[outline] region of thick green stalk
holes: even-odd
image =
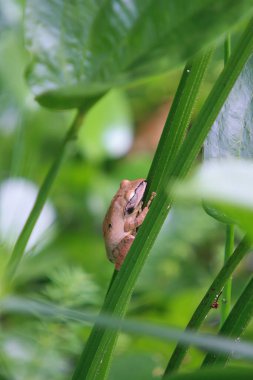
[[[224,47],[224,65],[226,65],[228,61],[231,54],[231,38],[230,34],[228,34],[226,40],[225,38]]]
[[[148,175],[148,184],[152,184],[152,191],[159,191],[160,185],[165,173],[170,165],[171,168],[184,139],[187,129],[189,125],[192,112],[203,76],[206,70],[207,66],[212,54],[212,49],[205,54],[200,55],[186,64],[168,116],[153,160]],[[146,198],[149,198],[151,191],[146,194]],[[158,171],[159,177],[157,174]]]
[[[182,76],[177,94],[173,103],[168,119],[166,123],[166,128],[162,135],[155,158],[156,165],[160,170],[155,170],[156,166],[152,166],[148,177],[149,189],[149,193],[154,190],[153,182],[158,195],[153,202],[157,207],[152,206],[148,216],[145,220],[144,224],[138,233],[137,237],[119,273],[114,273],[101,313],[110,313],[119,316],[124,316],[134,286],[149,251],[168,213],[168,196],[165,191],[160,188],[161,178],[164,177],[167,169],[175,159],[176,154],[181,146],[185,131],[188,125],[193,106],[196,100],[200,84],[211,56],[211,51],[201,57],[196,58],[192,63],[187,65]],[[74,374],[72,379],[106,379],[113,350],[117,339],[118,331],[105,330],[95,325],[91,333]],[[146,231],[149,233],[140,240],[141,233]],[[169,154],[170,161],[166,158]],[[184,102],[180,101],[182,96]],[[135,256],[131,255],[134,251]],[[171,135],[169,139],[167,135]]]
[[[233,254],[227,261],[218,274],[207,291],[191,318],[187,326],[186,330],[197,330],[200,326],[211,308],[216,296],[220,291],[224,285],[227,280],[231,275],[240,262],[250,249],[252,245],[246,235],[240,243],[235,250]],[[165,376],[174,371],[178,369],[184,358],[188,350],[189,345],[184,345],[178,344],[175,349],[173,353],[166,369],[164,375]]]
[[[230,277],[226,283],[223,290],[222,300],[221,307],[221,327],[222,325],[226,319],[230,311],[231,307],[232,282],[232,277]],[[227,225],[226,228],[226,239],[224,257],[224,262],[226,262],[231,255],[233,251],[234,247],[234,226],[232,225]],[[231,54],[231,39],[230,34],[228,34],[226,40],[225,38],[224,47],[224,65],[226,65],[228,61]]]
[[[219,335],[239,339],[239,338],[247,326],[251,319],[253,314],[253,277],[252,277],[230,313],[225,322],[222,326],[219,332]],[[224,354],[217,354],[211,353],[207,354],[203,362],[202,367],[209,366],[219,365],[220,366],[225,366],[228,361],[233,353]]]
[[[205,54],[197,56],[186,64],[170,110],[153,160],[149,172],[147,180],[148,184],[148,190],[145,194],[144,202],[151,196],[151,187],[153,191],[159,192],[161,181],[169,167],[171,167],[181,146],[189,124],[192,112],[202,80],[213,51],[209,50]],[[114,271],[108,290],[108,292],[114,280],[117,275],[117,271]]]
[[[6,279],[7,285],[13,278],[17,270],[24,253],[25,249],[34,227],[43,208],[48,197],[50,191],[58,172],[62,162],[64,155],[66,146],[71,140],[75,139],[78,131],[82,123],[84,115],[84,110],[79,110],[57,154],[56,158],[47,175],[40,189],[36,199],[34,205],[24,226],[17,240],[15,245],[11,256],[7,264],[6,273]]]
[[[224,287],[222,294],[221,311],[221,326],[225,321],[227,317],[230,312],[231,306],[231,301],[232,281],[232,277],[230,276]],[[226,228],[226,238],[225,247],[224,260],[224,264],[228,260],[232,253],[234,249],[234,226],[232,225],[227,225]]]

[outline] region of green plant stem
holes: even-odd
[[[232,337],[238,339],[246,328],[252,317],[253,311],[253,277],[252,277],[239,298],[225,322],[222,326],[219,332],[219,335],[228,337]],[[203,362],[202,367],[214,365],[224,366],[228,361],[233,352],[225,354],[219,354],[211,353],[207,354]]]
[[[221,325],[223,324],[227,317],[230,311],[231,307],[232,282],[232,277],[230,277],[226,283],[223,290],[222,300],[221,307]],[[234,248],[234,226],[232,225],[227,225],[226,228],[226,239],[224,255],[224,263],[226,262],[232,253]],[[224,66],[226,65],[228,61],[231,54],[231,39],[230,34],[228,34],[226,40],[225,38],[224,47]]]
[[[112,329],[116,329],[120,328],[123,332],[149,337],[163,341],[170,342],[179,342],[189,344],[197,348],[203,349],[209,352],[214,352],[227,355],[232,351],[237,355],[246,360],[253,362],[253,344],[245,341],[236,341],[232,338],[220,337],[188,331],[183,331],[177,328],[168,326],[163,326],[151,323],[146,323],[131,319],[127,319],[123,320],[113,316],[105,314],[98,316],[91,313],[55,305],[54,303],[28,298],[8,296],[0,300],[0,306],[3,313],[10,315],[23,315],[44,320],[72,322],[77,322],[82,325],[86,325],[95,322],[101,326]]]
[[[72,140],[76,138],[79,129],[83,121],[84,114],[84,110],[80,109],[75,117],[73,122],[68,131],[53,163],[39,191],[33,207],[23,228],[17,240],[15,245],[11,256],[7,264],[6,273],[5,286],[9,284],[12,280],[17,270],[24,253],[25,249],[34,227],[43,208],[48,197],[50,191],[58,172],[62,162],[64,156],[66,145]]]
[[[232,277],[230,276],[227,281],[225,285],[222,293],[221,312],[221,325],[223,324],[227,317],[230,311],[231,307],[231,299],[232,281]],[[234,248],[234,225],[227,225],[226,228],[226,236],[225,249],[224,258],[224,262],[225,264],[233,252]]]
[[[230,34],[228,34],[226,40],[225,38],[224,47],[224,65],[226,65],[228,61],[231,54],[231,38]]]
[[[169,167],[173,167],[173,163],[176,158],[185,136],[190,120],[200,85],[213,52],[212,48],[204,54],[197,56],[186,64],[178,87],[169,113],[153,160],[149,172],[147,180],[148,182],[149,190],[146,195],[146,199],[148,199],[151,193],[149,184],[152,184],[152,191],[159,191],[160,189],[162,180]],[[159,172],[160,176],[157,176],[157,172]]]
[[[163,134],[157,150],[162,150],[162,152],[156,152],[155,159],[160,171],[153,169],[148,177],[149,191],[153,187],[153,182],[156,182],[157,195],[153,202],[156,204],[156,208],[152,206],[147,217],[134,242],[119,272],[114,272],[101,312],[101,314],[108,313],[120,316],[124,315],[132,292],[140,271],[144,263],[148,253],[168,213],[168,196],[166,192],[160,188],[161,178],[165,175],[167,168],[171,163],[167,158],[171,151],[176,155],[181,145],[184,133],[188,125],[192,111],[193,104],[195,103],[200,84],[207,67],[211,55],[211,51],[197,58],[187,65],[182,76],[177,94],[175,98],[176,105],[172,105],[171,109],[172,117],[169,116],[166,125],[166,130]],[[104,379],[106,378],[112,354],[116,341],[118,331],[106,330],[102,329],[99,325],[95,325],[92,331],[73,376],[74,380],[81,379]],[[147,231],[148,235],[141,240],[139,238],[141,233]],[[133,252],[138,253],[137,258],[138,264],[135,257],[130,254]],[[172,140],[165,137],[168,132],[171,136]],[[178,99],[184,97],[185,104]],[[172,161],[176,158],[170,155]],[[175,141],[174,137],[174,132],[177,137]],[[192,99],[188,100],[187,94]],[[139,240],[139,245],[134,249]],[[176,132],[179,127],[180,133]],[[187,86],[187,93],[184,91]]]
[[[233,254],[227,261],[218,274],[207,291],[191,318],[186,328],[188,330],[194,330],[194,331],[198,329],[208,313],[216,296],[222,288],[237,266],[250,249],[252,244],[246,235],[235,250]],[[184,345],[178,344],[175,349],[172,355],[164,374],[164,376],[169,374],[178,369],[186,354],[190,345]]]
[[[159,192],[162,179],[169,167],[171,167],[181,146],[187,130],[192,112],[202,80],[213,52],[212,48],[204,54],[198,55],[187,63],[185,67],[181,78],[170,110],[153,160],[149,172],[147,180],[148,185],[146,193],[145,192],[144,203],[150,196],[152,191]],[[108,289],[108,292],[118,272],[115,269]]]

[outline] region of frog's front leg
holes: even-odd
[[[134,220],[130,220],[125,222],[124,229],[125,232],[127,232],[135,229],[139,227],[143,222],[149,210],[150,205],[156,194],[155,192],[152,192],[151,196],[147,204],[144,208],[138,215]]]
[[[133,235],[129,235],[122,239],[116,249],[117,251],[115,255],[117,257],[115,263],[115,269],[118,270],[119,270],[132,244],[135,238]]]

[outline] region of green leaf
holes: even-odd
[[[223,212],[214,207],[213,207],[209,204],[207,202],[203,201],[202,205],[207,214],[217,220],[222,223],[229,224],[233,224],[236,222],[230,218]]]
[[[68,108],[77,107],[104,93],[113,86],[127,84],[132,81],[170,69],[182,64],[195,53],[221,36],[224,32],[233,27],[244,18],[252,13],[253,8],[251,0],[243,0],[239,2],[228,0],[216,3],[215,8],[211,0],[193,0],[189,2],[174,0],[159,0],[159,7],[156,0],[143,1],[139,0],[132,1],[116,0],[78,0],[71,2],[64,0],[28,0],[26,7],[26,46],[32,57],[32,62],[28,70],[28,81],[39,102],[43,105],[54,108]]]
[[[186,344],[190,344],[201,349],[222,354],[229,354],[232,348],[234,353],[242,358],[253,361],[253,344],[245,341],[237,342],[225,337],[220,337],[188,331],[183,331],[177,328],[168,326],[164,326],[132,320],[121,320],[120,318],[104,314],[97,316],[91,313],[60,306],[42,300],[38,300],[20,297],[5,297],[0,302],[1,313],[8,313],[25,315],[43,319],[58,320],[66,322],[73,321],[86,325],[96,322],[99,326],[109,328],[115,330],[119,329],[126,333],[149,336],[166,342],[179,341]]]
[[[206,205],[208,201],[208,207],[213,211],[217,212],[219,220],[223,216],[223,221],[236,223],[248,233],[253,239],[253,200],[252,196],[253,180],[253,162],[245,160],[230,160],[213,160],[205,162],[197,171],[191,179],[184,182],[175,190],[176,196],[182,199],[189,201],[204,200]]]

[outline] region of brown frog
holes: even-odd
[[[146,216],[152,201],[156,194],[153,192],[146,206],[142,210],[143,202],[142,201],[147,184],[146,179],[138,179],[133,181],[125,180],[122,181],[119,189],[113,198],[103,222],[103,233],[107,255],[110,261],[116,264],[115,265],[116,270],[119,270],[135,238],[137,232],[137,228],[142,224]]]

